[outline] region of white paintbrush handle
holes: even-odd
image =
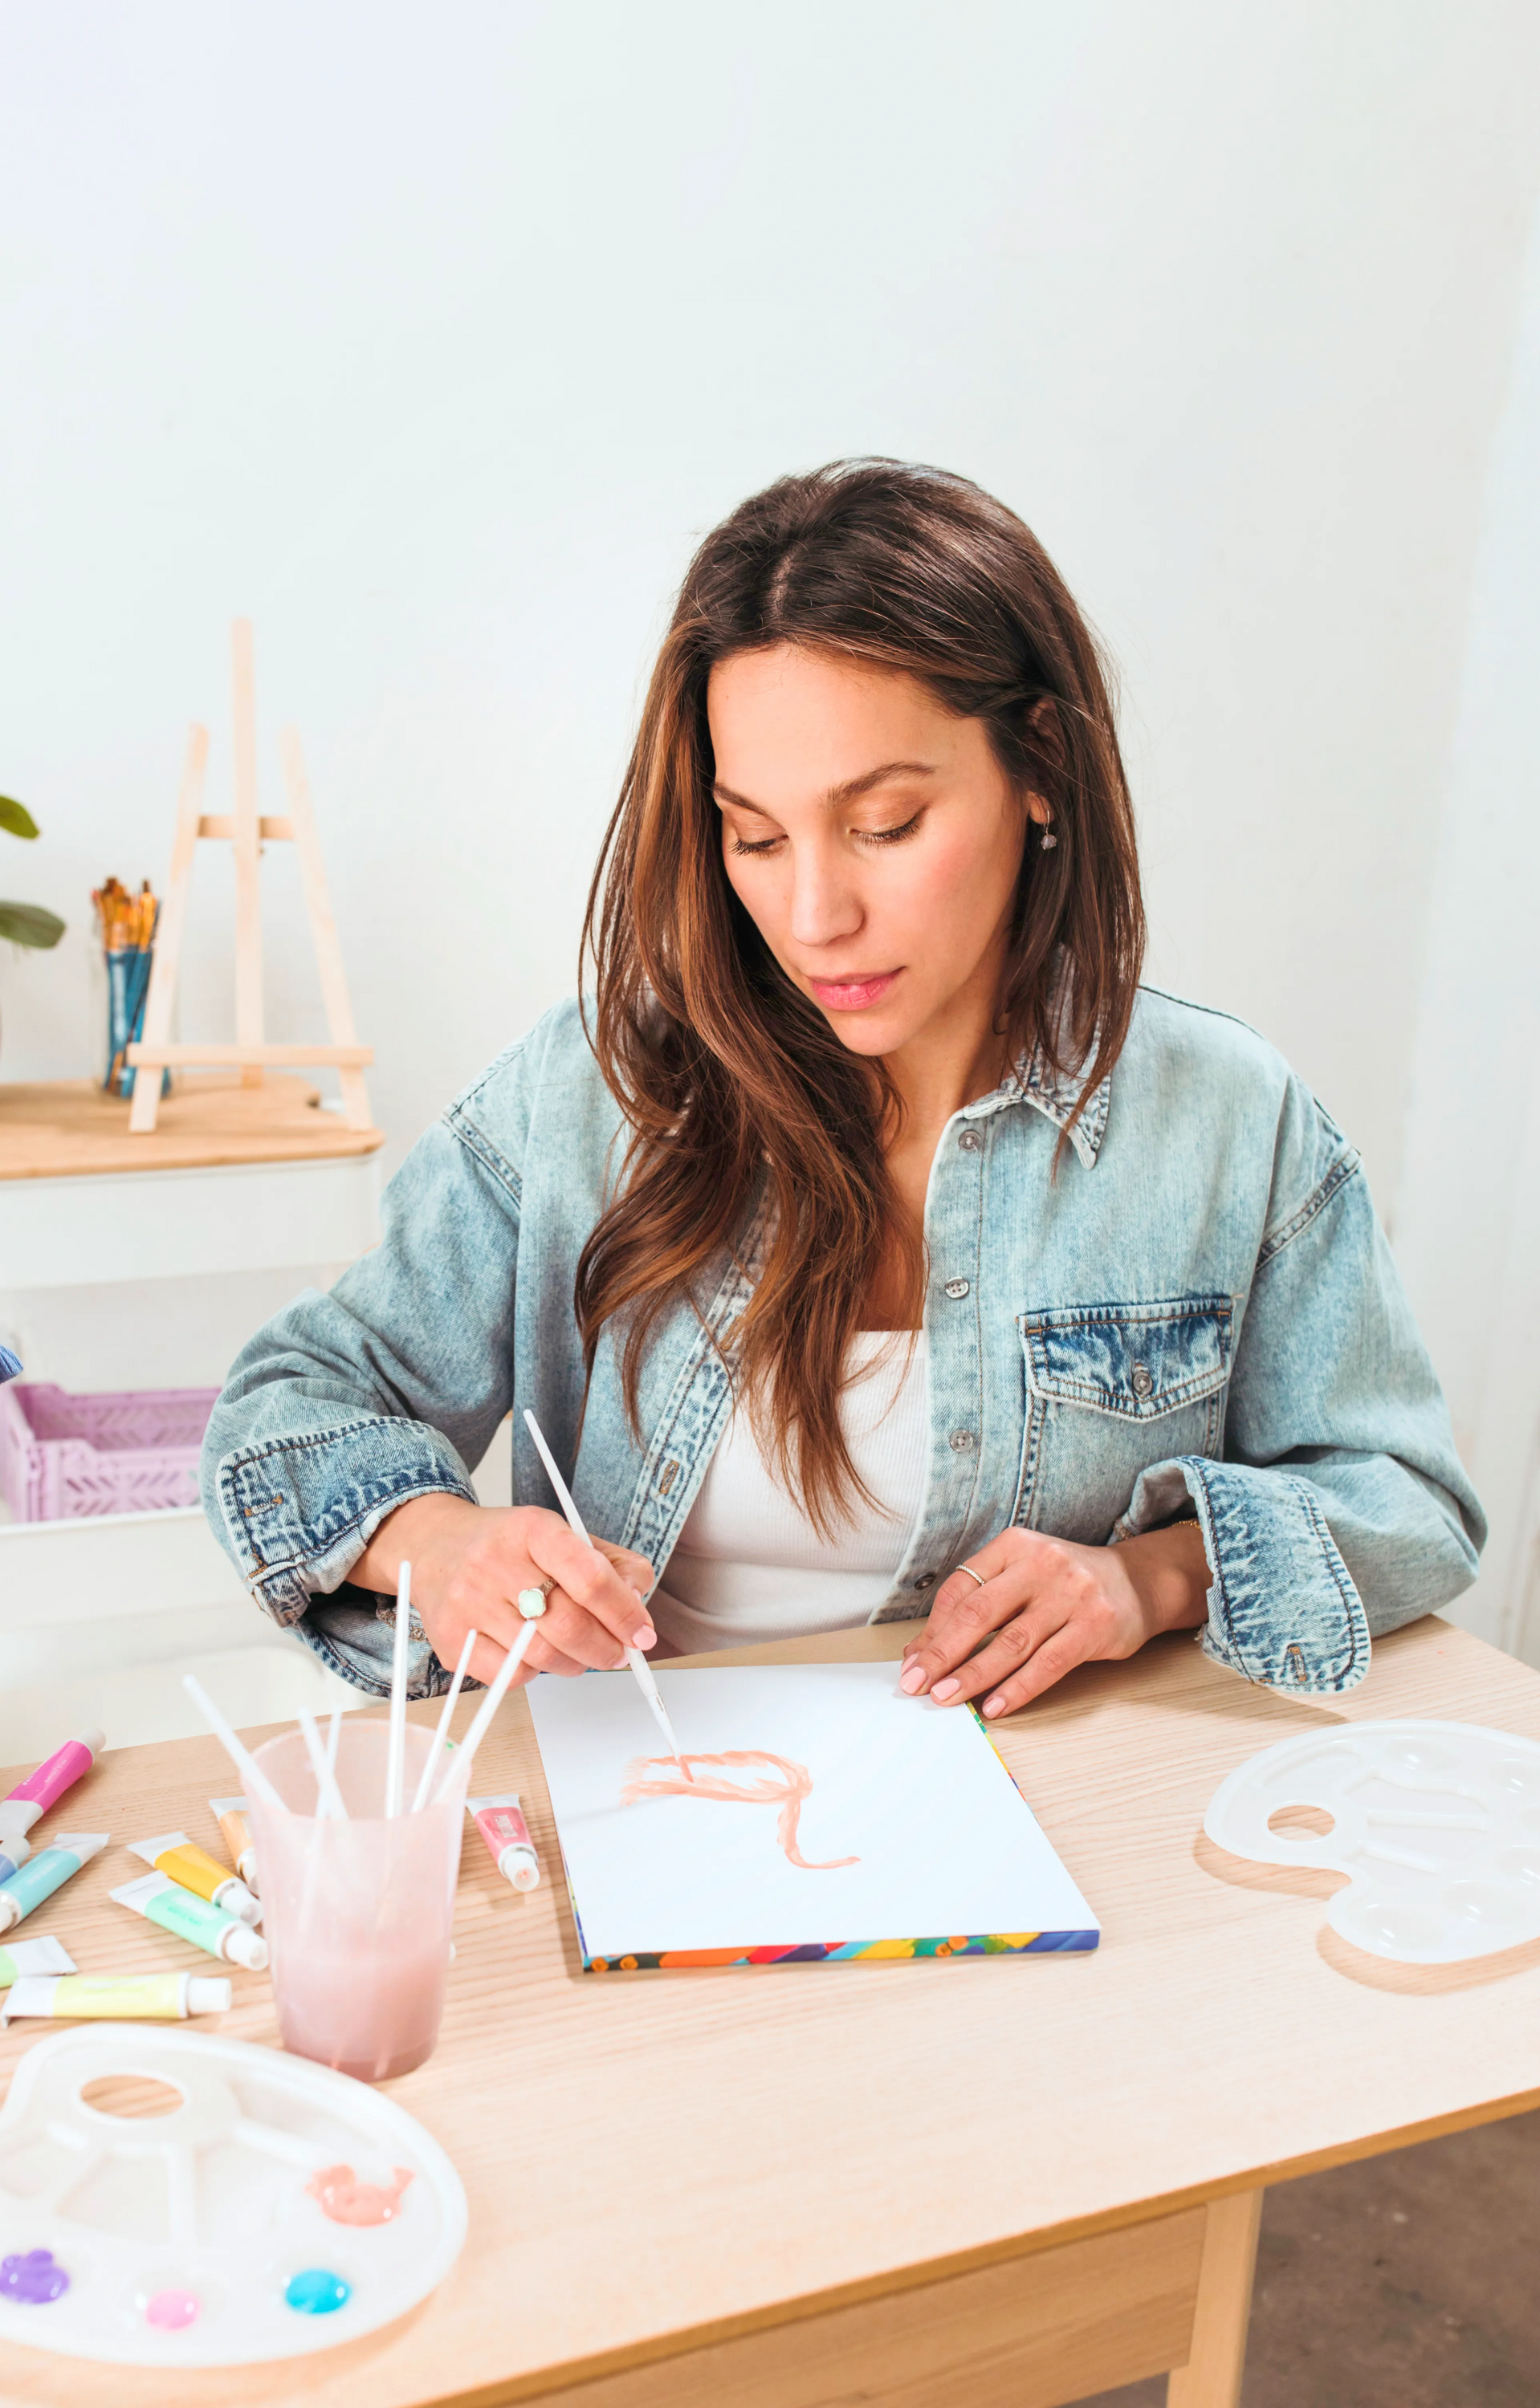
[[[194,1676],[186,1673],[182,1684],[223,1746],[241,1775],[244,1787],[261,1796],[267,1804],[282,1812],[289,1812],[285,1802]]]
[[[511,1647],[492,1684],[487,1691],[453,1765],[448,1768],[432,1802],[441,1803],[451,1784],[464,1771],[468,1774],[476,1753],[540,1626],[539,1621],[527,1621]]]
[[[313,1714],[309,1709],[300,1709],[297,1719],[301,1732],[316,1780],[319,1815],[329,1819],[348,1819],[346,1808],[334,1774],[331,1770]]]
[[[423,1808],[448,1734],[448,1727],[465,1678],[470,1656],[479,1634],[473,1627],[468,1631],[461,1653],[423,1770],[410,1812],[415,1813]]]

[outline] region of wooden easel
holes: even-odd
[[[209,742],[208,730],[194,723],[190,732],[170,872],[156,936],[142,1040],[127,1048],[127,1061],[138,1072],[194,1066],[238,1066],[243,1086],[259,1086],[266,1068],[330,1066],[338,1068],[346,1125],[363,1131],[372,1125],[364,1072],[374,1053],[357,1039],[297,732],[287,727],[279,740],[290,807],[287,817],[262,816],[258,812],[252,628],[239,619],[232,626],[235,809],[232,815],[206,815],[201,810]],[[168,1032],[185,926],[194,851],[199,838],[231,841],[235,851],[237,913],[235,961],[237,1039],[235,1044],[168,1042]],[[275,1044],[265,1042],[259,875],[260,847],[270,840],[295,842],[331,1041]],[[155,1129],[162,1081],[157,1076],[136,1076],[129,1128],[140,1134]]]

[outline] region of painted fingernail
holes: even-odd
[[[993,1718],[1004,1711],[1006,1702],[1002,1696],[996,1695],[986,1701],[982,1711],[985,1716]]]
[[[948,1677],[934,1685],[930,1693],[933,1699],[938,1702],[944,1702],[960,1689],[960,1683],[956,1677]]]
[[[634,1636],[631,1644],[640,1649],[648,1649],[655,1644],[656,1633],[655,1629],[649,1627],[638,1631]]]
[[[913,1696],[922,1687],[925,1678],[924,1667],[916,1663],[911,1663],[901,1673],[900,1686],[905,1692]]]

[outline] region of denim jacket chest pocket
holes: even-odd
[[[1219,1455],[1231,1357],[1233,1300],[1226,1295],[1188,1297],[1157,1302],[1068,1305],[1024,1312],[1016,1317],[1023,1346],[1027,1409],[1021,1473],[1014,1522],[1093,1544],[1105,1541],[1142,1471],[1179,1455]]]

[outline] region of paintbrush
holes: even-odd
[[[685,1781],[694,1781],[686,1759],[681,1750],[650,1667],[642,1651],[627,1644],[625,1656],[668,1742],[669,1753],[678,1763]],[[592,1548],[594,1544],[532,1412],[525,1410],[524,1418],[541,1458],[569,1527],[583,1542]]]

